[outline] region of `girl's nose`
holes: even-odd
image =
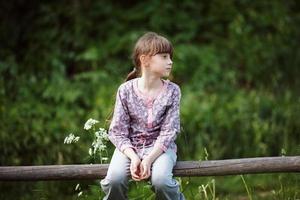
[[[169,58],[168,64],[171,65],[173,64],[172,60],[170,59]]]

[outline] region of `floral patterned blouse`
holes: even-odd
[[[122,152],[128,147],[134,149],[138,155],[144,154],[144,149],[151,146],[157,145],[165,152],[169,148],[177,152],[177,147],[175,143],[176,136],[180,131],[180,104],[181,94],[180,87],[176,84],[168,80],[161,79],[164,84],[155,97],[151,97],[139,90],[138,85],[138,78],[136,78],[121,84],[118,89],[116,99],[113,117],[108,132],[110,141]]]

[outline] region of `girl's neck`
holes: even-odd
[[[163,86],[163,80],[162,82],[161,78],[152,76],[148,76],[141,74],[143,75],[139,78],[138,83],[140,89],[145,92],[149,92],[153,91],[158,90]]]

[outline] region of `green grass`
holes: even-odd
[[[300,175],[296,173],[281,173],[277,174],[261,174],[243,175],[242,179],[240,175],[232,176],[200,177],[190,177],[176,178],[181,184],[181,190],[184,194],[187,200],[201,199],[206,200],[229,200],[233,199],[242,200],[295,200],[300,199]],[[7,200],[5,199],[37,200],[50,200],[54,199],[61,200],[98,200],[102,199],[104,195],[98,181],[60,181],[38,182],[14,182],[8,183],[2,182],[0,186],[3,190],[2,194],[0,194],[0,199]],[[128,195],[130,200],[154,200],[155,198],[154,194],[151,189],[151,185],[146,182],[139,182],[129,181],[129,191]],[[30,190],[25,194],[17,194],[18,189],[25,186],[28,187],[30,186]],[[14,188],[15,193],[5,194],[5,188]],[[81,186],[75,190],[77,183]],[[82,192],[80,196],[77,195]]]
[[[237,176],[204,177],[192,177],[176,178],[181,184],[181,190],[187,199],[221,200],[225,199],[252,200],[293,200],[300,199],[300,192],[298,191],[300,187],[300,175],[295,173],[285,174],[281,174],[260,174]],[[151,189],[151,185],[146,182],[138,182],[131,181],[129,184],[129,198],[133,200],[154,200],[155,198],[154,194]],[[77,193],[72,196],[64,199],[83,199],[87,200],[98,199],[102,199],[103,195],[104,195],[99,186],[95,184],[96,185],[88,185],[83,191],[83,195],[78,198]]]

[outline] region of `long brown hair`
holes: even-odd
[[[144,54],[145,55],[153,56],[159,53],[169,53],[172,60],[173,56],[173,47],[170,41],[164,37],[154,32],[147,32],[138,39],[136,43],[131,56],[134,66],[133,70],[128,74],[125,80],[125,82],[138,77],[141,76],[141,67],[140,56]],[[113,115],[114,108],[113,107],[107,118],[105,121],[105,125],[107,121],[109,124]],[[115,93],[114,98],[116,98],[116,94]]]
[[[139,38],[135,45],[132,55],[132,60],[135,67],[134,68],[127,76],[125,80],[125,82],[129,80],[133,79],[141,75],[141,67],[140,56],[144,54],[145,55],[153,56],[159,53],[169,53],[171,58],[173,57],[173,47],[170,41],[164,37],[154,32],[148,32]]]

